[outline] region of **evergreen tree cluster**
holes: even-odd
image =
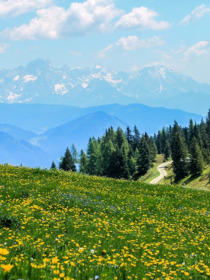
[[[76,171],[75,163],[80,163],[79,171],[84,174],[103,176],[115,178],[131,179],[136,180],[146,173],[150,168],[155,160],[157,154],[164,154],[165,161],[171,157],[173,161],[173,168],[176,180],[181,179],[188,175],[200,175],[206,165],[210,165],[210,109],[205,122],[203,119],[200,124],[195,124],[191,119],[188,127],[183,128],[175,121],[173,127],[165,128],[159,131],[154,136],[150,136],[146,133],[141,135],[137,127],[132,130],[128,126],[125,132],[120,128],[115,131],[112,126],[106,130],[104,135],[100,138],[96,139],[94,137],[89,139],[86,153],[81,149],[79,161],[75,145],[72,144],[71,151],[67,148],[65,154],[61,159],[58,168],[67,171]],[[53,161],[51,168],[56,169],[55,163]]]
[[[97,139],[93,138],[90,138],[87,149],[87,155],[82,149],[80,157],[80,172],[92,175],[106,176],[114,178],[136,179],[143,175],[148,171],[155,159],[156,155],[156,146],[153,137],[149,137],[147,133],[140,136],[139,131],[135,125],[133,132],[128,126],[125,133],[120,127],[115,131],[112,127],[108,129],[102,137]]]
[[[154,136],[157,149],[159,154],[163,153],[166,160],[171,155],[173,162],[173,168],[175,175],[176,180],[183,178],[189,174],[194,175],[200,175],[202,172],[205,166],[210,164],[210,109],[205,122],[203,119],[200,124],[194,124],[192,120],[190,120],[189,126],[185,128],[180,127],[176,121],[173,127],[169,127],[168,129],[163,128],[158,134]]]

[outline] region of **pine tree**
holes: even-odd
[[[56,169],[56,165],[54,161],[53,161],[51,165],[51,168],[49,169]]]
[[[59,169],[61,169],[65,171],[70,171],[70,170],[74,172],[76,171],[76,167],[73,160],[72,156],[68,147],[67,148],[65,153],[63,158],[62,156],[59,166]]]
[[[206,129],[207,126],[203,119],[202,118],[200,125],[200,133],[202,141],[202,145],[201,150],[203,157],[204,160],[206,164],[209,164],[210,158],[210,139],[209,141]]]
[[[104,142],[103,149],[101,152],[102,154],[102,171],[103,175],[110,177],[113,177],[113,173],[114,169],[113,164],[114,166],[114,156],[116,151],[113,142],[111,140],[110,138],[109,141],[105,143]]]
[[[140,140],[140,133],[136,125],[134,127],[133,133],[134,131],[133,142],[132,147],[134,151],[135,151],[139,144]]]
[[[139,148],[138,147],[139,155],[137,159],[136,158],[137,164],[137,174],[139,177],[144,175],[149,169],[151,165],[150,154],[149,146],[147,142],[145,137],[143,136],[140,141]]]
[[[127,140],[130,146],[132,144],[133,138],[132,132],[129,126],[126,128],[126,130],[125,135]]]
[[[170,149],[170,145],[169,140],[166,140],[166,143],[164,149],[164,160],[168,160],[168,158],[169,158],[171,153]]]
[[[88,160],[86,155],[84,151],[85,150],[81,150],[80,157],[80,162],[79,160],[80,165],[79,169],[80,173],[86,174],[87,172],[87,164]]]
[[[74,163],[78,163],[78,155],[77,150],[74,144],[72,144],[71,149],[71,153]]]
[[[94,138],[90,138],[89,141],[87,151],[87,156],[88,160],[87,167],[87,173],[91,175],[101,175],[102,171],[102,157],[100,149],[100,145],[98,141],[93,137]]]
[[[177,180],[185,177],[188,173],[188,169],[187,152],[186,146],[184,142],[184,138],[182,134],[181,128],[179,126],[177,122],[175,122],[175,123],[172,130],[171,141],[171,151],[173,163],[173,168],[175,175],[175,179]]]
[[[202,154],[199,146],[198,143],[197,139],[194,136],[191,141],[190,150],[190,156],[191,154],[190,161],[190,173],[193,175],[200,175],[202,172],[204,168],[204,163]]]

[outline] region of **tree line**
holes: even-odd
[[[78,158],[75,145],[72,144],[71,151],[67,148],[65,154],[61,159],[59,165],[59,169],[76,171],[76,163],[79,163],[79,172],[84,174],[136,180],[145,174],[152,166],[155,160],[157,154],[164,154],[165,161],[172,157],[173,164],[173,168],[175,175],[175,180],[179,180],[190,174],[197,175],[201,174],[205,166],[210,163],[210,109],[209,111],[206,120],[202,120],[200,124],[196,124],[191,119],[188,127],[183,128],[175,121],[173,126],[161,130],[156,134],[150,136],[146,133],[141,134],[136,126],[132,129],[127,126],[125,133],[120,127],[115,130],[111,127],[107,129],[102,137],[98,138],[93,137],[89,139],[86,152],[82,149]],[[51,168],[56,168],[54,161]]]

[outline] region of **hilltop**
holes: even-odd
[[[210,193],[206,191],[200,191],[174,186],[153,186],[144,183],[96,177],[61,171],[52,171],[0,165],[0,234],[1,238],[0,251],[0,279],[7,279],[77,279],[93,279],[97,276],[101,279],[111,280],[116,279],[207,279],[210,274],[208,266],[208,226]]]

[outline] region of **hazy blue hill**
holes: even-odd
[[[70,106],[59,105],[27,104],[0,104],[0,123],[8,123],[0,126],[1,135],[1,158],[2,162],[9,162],[13,164],[23,164],[31,166],[38,166],[49,167],[52,160],[57,160],[63,155],[66,148],[74,143],[78,149],[86,149],[89,138],[95,136],[95,137],[102,136],[106,129],[112,126],[116,129],[119,125],[123,130],[128,125],[132,128],[136,124],[142,134],[145,131],[151,134],[155,133],[164,126],[173,125],[175,119],[181,126],[187,126],[191,118],[196,122],[200,122],[202,116],[181,111],[163,108],[154,108],[140,104],[123,105],[115,104],[85,108],[81,108]],[[19,141],[22,139],[29,141],[31,144]],[[34,132],[39,132],[38,137]]]
[[[85,148],[87,147],[87,144],[90,137],[98,137],[103,135],[106,129],[112,126],[116,129],[117,127],[121,127],[125,129],[127,124],[123,122],[117,118],[109,115],[101,111],[96,112],[92,113],[79,118],[60,126],[48,131],[39,137],[38,137],[37,141],[42,149],[46,150],[49,153],[57,157],[59,157],[64,154],[64,152],[67,146],[70,148],[73,143],[75,144],[78,149]]]
[[[201,120],[201,115],[194,114],[179,110],[162,108],[155,108],[140,104],[133,104],[122,106],[124,105],[115,104],[85,108],[81,108],[77,107],[60,105],[28,104],[0,104],[0,123],[7,123],[35,133],[41,133],[86,115],[101,111],[116,117],[130,126],[137,125],[141,131],[146,131],[149,133],[153,133],[165,126],[172,125],[175,119],[183,126],[187,126],[190,118],[197,122]]]
[[[97,108],[111,115],[113,115],[132,126],[136,125],[142,132],[146,132],[151,134],[158,131],[158,130],[163,128],[163,126],[168,126],[173,124],[175,120],[182,126],[187,126],[191,117],[194,121],[198,122],[201,120],[201,116],[196,114],[189,113],[181,110],[173,109],[160,108],[150,107],[145,105],[139,104],[132,104],[125,106],[116,104],[104,106]]]
[[[29,141],[33,138],[36,137],[36,134],[32,132],[25,130],[15,126],[7,124],[0,124],[0,131],[6,133],[12,137],[13,137],[17,140],[24,140]]]
[[[35,133],[42,133],[47,130],[65,123],[76,118],[81,116],[81,109],[76,107],[60,105],[31,104],[0,104],[0,123],[5,123],[13,125],[21,128],[27,130],[32,131]]]
[[[5,133],[0,131],[0,163],[5,164],[3,163],[7,163],[13,165],[18,165],[23,164],[24,166],[37,167],[50,167],[51,159],[49,155],[41,149],[32,145],[29,143],[23,140],[19,141],[9,135]]]

